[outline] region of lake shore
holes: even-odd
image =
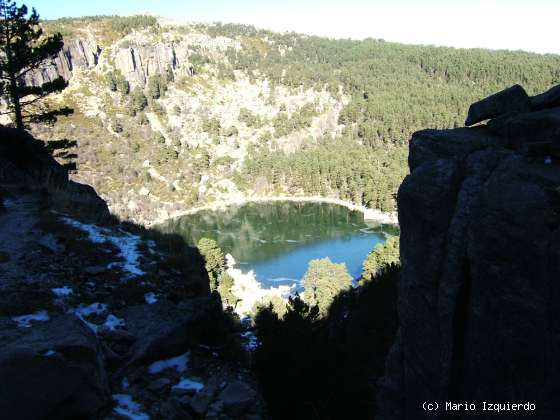
[[[340,199],[317,196],[291,196],[277,195],[275,196],[266,196],[238,197],[232,200],[218,201],[209,205],[202,206],[176,212],[169,215],[153,221],[148,224],[148,227],[163,223],[168,220],[183,216],[195,214],[202,211],[220,211],[232,206],[241,206],[249,203],[270,202],[284,201],[293,202],[309,202],[333,204],[342,206],[354,211],[360,211],[364,216],[364,221],[380,224],[385,224],[398,225],[398,218],[396,212],[383,212],[377,209],[372,209],[346,201]]]

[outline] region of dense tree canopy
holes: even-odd
[[[272,83],[297,89],[304,88],[326,89],[340,99],[341,92],[350,98],[340,113],[338,122],[346,127],[337,141],[342,146],[334,154],[331,142],[321,141],[288,158],[281,153],[272,154],[263,148],[255,148],[247,166],[246,179],[252,183],[263,176],[270,184],[279,179],[295,191],[321,194],[331,190],[352,201],[385,210],[395,210],[394,194],[406,171],[406,146],[413,132],[427,128],[452,128],[462,125],[470,104],[483,97],[516,83],[522,84],[531,95],[560,82],[560,56],[519,52],[406,45],[371,39],[360,41],[331,39],[287,33],[280,34],[242,25],[218,24],[208,27],[209,34],[233,37],[242,41],[244,50],[228,50],[227,56],[234,68],[268,78]],[[281,112],[275,121],[275,135],[286,133],[287,119]],[[333,183],[333,171],[323,168],[339,168],[341,173],[354,170],[361,175],[337,176]],[[364,156],[355,163],[340,156],[342,151],[353,156]],[[302,178],[298,167],[303,166],[311,176]],[[288,159],[294,159],[295,165],[285,164]],[[363,168],[369,171],[364,180]],[[256,41],[267,38],[267,43]]]
[[[201,238],[198,243],[197,246],[205,262],[205,267],[209,277],[210,285],[210,289],[213,291],[218,289],[218,280],[225,270],[226,263],[223,252],[214,240],[206,238]]]
[[[317,306],[321,314],[325,314],[335,297],[341,292],[350,288],[352,284],[352,278],[348,272],[345,263],[336,264],[332,262],[328,257],[321,259],[311,260],[307,271],[302,280],[305,292],[304,293],[306,303],[312,306]]]
[[[367,256],[363,264],[363,270],[360,281],[360,284],[372,280],[382,271],[393,264],[400,265],[400,252],[399,247],[400,243],[399,236],[392,236],[387,239],[385,243],[376,245],[374,249]]]

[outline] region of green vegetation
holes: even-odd
[[[128,81],[127,81],[119,70],[111,71],[105,75],[105,79],[108,87],[111,91],[115,92],[117,91],[123,95],[127,95],[130,91],[130,86]]]
[[[266,121],[265,119],[246,108],[240,108],[238,120],[243,123],[245,123],[248,127],[255,128],[259,128],[265,125]]]
[[[217,290],[220,295],[222,302],[225,307],[235,307],[239,299],[232,293],[231,289],[234,284],[234,279],[226,272],[222,272],[218,279],[218,285]]]
[[[297,297],[291,299],[283,316],[279,316],[271,305],[260,310],[255,319],[257,337],[260,343],[255,354],[256,369],[269,413],[273,419],[299,418],[314,419],[372,419],[375,414],[372,386],[383,373],[385,358],[397,330],[397,283],[399,267],[389,266],[382,274],[362,287],[348,289],[337,296],[330,307],[326,316],[321,319],[318,307],[313,307]]]
[[[233,68],[243,70],[249,74],[258,73],[276,85],[298,88],[326,89],[340,99],[339,86],[351,99],[342,110],[338,122],[346,126],[337,142],[344,145],[344,152],[366,157],[376,169],[370,173],[368,182],[364,183],[360,176],[350,176],[338,185],[322,176],[317,180],[313,177],[316,187],[312,191],[300,180],[295,180],[291,165],[277,164],[277,160],[284,160],[282,155],[272,155],[264,148],[254,149],[249,164],[247,182],[253,185],[257,179],[263,176],[272,184],[274,177],[287,180],[294,190],[317,193],[329,188],[337,192],[345,199],[369,189],[372,197],[355,200],[360,204],[390,210],[395,208],[394,194],[406,171],[405,166],[406,146],[413,132],[426,128],[450,128],[462,125],[469,105],[479,99],[515,83],[521,83],[530,93],[534,94],[560,82],[560,56],[517,52],[404,45],[369,39],[363,41],[337,40],[287,33],[282,34],[259,30],[249,26],[229,24],[218,24],[207,27],[212,36],[225,36],[240,39],[245,47],[242,51],[228,50],[226,55]],[[314,172],[319,165],[329,168],[337,166],[327,160],[333,159],[346,165],[341,170],[354,168],[350,159],[341,162],[340,155],[331,153],[333,145],[319,143],[294,158],[295,162],[305,160],[306,169]],[[289,131],[287,116],[280,113],[275,120],[275,135],[283,135]],[[264,52],[256,46],[243,41],[247,39],[262,40],[265,36],[275,45]]]
[[[389,266],[393,264],[396,265],[400,265],[400,249],[399,251],[400,240],[399,236],[392,236],[387,239],[385,243],[376,245],[376,246],[368,255],[363,265],[363,270],[360,281],[360,284],[373,280],[374,278]]]
[[[201,255],[202,255],[205,261],[205,267],[209,277],[210,283],[210,290],[213,291],[218,289],[218,279],[225,270],[225,264],[226,264],[224,255],[222,251],[214,240],[206,238],[201,238],[198,243],[197,246]]]
[[[330,306],[334,298],[341,292],[350,288],[352,283],[352,278],[348,272],[345,263],[338,264],[333,262],[327,257],[323,259],[313,260],[309,262],[309,267],[302,280],[305,292],[305,302],[311,306],[317,306],[320,314],[325,314]]]
[[[133,90],[131,94],[131,108],[135,113],[143,111],[146,107],[148,103],[147,99],[143,92],[141,88],[137,86]]]
[[[371,39],[361,41],[328,39],[291,33],[275,33],[241,25],[216,24],[172,28],[171,36],[178,42],[193,30],[235,39],[242,47],[216,51],[212,46],[188,46],[190,76],[175,77],[170,65],[159,75],[150,75],[144,92],[130,92],[130,98],[123,98],[131,88],[117,72],[107,75],[107,87],[122,94],[105,96],[103,104],[110,119],[116,114],[141,115],[129,121],[122,119],[123,137],[129,136],[132,150],[143,144],[137,164],[148,160],[161,163],[157,171],[170,181],[179,180],[184,193],[172,195],[170,186],[160,185],[155,181],[146,186],[161,200],[180,204],[204,202],[213,198],[198,193],[193,185],[204,175],[215,174],[234,180],[239,189],[268,194],[280,193],[331,196],[385,211],[396,210],[395,193],[407,171],[407,143],[414,131],[425,128],[449,128],[461,125],[470,103],[514,83],[522,83],[532,95],[560,82],[560,56],[501,51],[469,50],[423,46],[411,46]],[[90,29],[101,44],[135,30],[147,29],[150,38],[159,43],[157,20],[147,17],[116,18],[109,15],[76,19],[66,19],[44,23],[61,31]],[[215,93],[235,79],[236,69],[238,77],[267,82],[270,90],[261,92],[258,99],[280,111],[271,115],[248,105],[240,109],[237,121],[214,117],[213,101],[223,101]],[[226,171],[224,163],[214,155],[215,146],[225,137],[239,137],[223,146],[236,145],[248,154],[240,165]],[[158,115],[166,136],[172,140],[174,153],[167,147],[152,149],[150,128],[141,113],[149,105],[150,110]],[[189,137],[175,135],[167,113],[179,115],[197,132],[202,127],[214,144],[194,144]],[[186,115],[186,109],[175,107],[176,101],[165,97],[166,87],[173,87],[205,101],[203,112]],[[286,99],[283,95],[305,97],[307,88],[329,93],[334,100],[301,102]],[[105,160],[120,155],[120,145],[101,146],[99,142],[94,152]],[[98,181],[112,187],[125,185],[108,171],[108,181]],[[310,124],[321,113],[317,129]],[[257,141],[247,147],[248,136],[252,136]],[[118,148],[117,154],[109,154],[108,148]],[[120,166],[129,167],[133,163],[123,162]],[[140,122],[142,127],[135,128],[130,125]]]
[[[167,89],[167,80],[165,75],[156,74],[151,76],[150,77],[147,82],[147,94],[149,98],[154,99],[158,99],[163,96]]]
[[[156,30],[159,28],[156,17],[146,15],[124,16],[108,16],[98,15],[73,18],[61,18],[56,20],[44,21],[41,24],[49,34],[56,31],[61,32],[65,38],[74,38],[87,26],[94,25],[97,34],[102,45],[108,45],[125,36],[135,30],[151,29]]]
[[[213,292],[217,290],[224,306],[233,308],[237,304],[238,300],[231,290],[234,284],[234,280],[226,271],[226,261],[223,252],[218,245],[213,239],[201,238],[198,242],[197,246],[201,255],[203,256],[206,270],[208,274],[210,289]]]
[[[312,147],[289,154],[282,151],[268,152],[262,149],[248,159],[244,166],[242,176],[249,184],[253,184],[261,177],[267,179],[271,190],[287,189],[290,193],[301,193],[309,195],[328,195],[332,192],[336,192],[340,198],[373,208],[378,208],[384,211],[393,211],[395,204],[395,193],[406,172],[406,149],[392,146],[370,148],[360,146],[349,140],[322,139],[320,147]]]

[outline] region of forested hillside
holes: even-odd
[[[62,31],[67,45],[76,42],[89,46],[94,57],[85,67],[73,66],[69,88],[57,101],[71,106],[75,113],[61,120],[49,131],[34,126],[35,133],[51,140],[70,139],[79,142],[63,156],[75,156],[76,178],[92,183],[109,201],[114,212],[136,220],[152,220],[189,208],[246,197],[278,194],[334,196],[385,211],[395,210],[395,192],[406,172],[407,142],[413,132],[422,128],[450,128],[462,126],[467,104],[517,82],[523,84],[531,95],[560,81],[560,56],[502,51],[474,50],[405,45],[376,40],[337,40],[290,33],[280,34],[235,24],[171,24],[151,18],[92,17],[45,22],[48,31]]]

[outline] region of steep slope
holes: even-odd
[[[402,272],[399,287],[399,332],[388,359],[379,402],[383,419],[440,419],[486,417],[493,413],[482,411],[484,403],[533,403],[537,412],[523,412],[505,409],[500,418],[514,419],[535,415],[540,419],[558,418],[558,408],[554,406],[560,395],[558,354],[560,341],[557,325],[559,298],[560,250],[560,103],[557,87],[530,99],[518,85],[472,105],[466,123],[471,124],[493,117],[486,125],[442,131],[427,130],[414,133],[410,143],[409,165],[411,173],[401,185],[398,197]],[[476,403],[477,412],[446,410],[445,402]],[[439,404],[439,411],[424,410],[424,402]]]
[[[560,57],[519,52],[472,50],[401,45],[372,39],[360,41],[326,39],[291,33],[276,33],[234,24],[177,24],[146,16],[122,17],[101,16],[44,22],[47,31],[62,31],[66,45],[54,63],[32,75],[30,83],[61,75],[70,81],[64,94],[50,100],[50,106],[65,105],[74,109],[74,114],[60,119],[53,130],[34,125],[33,132],[43,138],[69,140],[72,145],[60,157],[75,165],[74,179],[93,185],[121,217],[147,224],[193,208],[263,196],[302,195],[336,198],[386,212],[395,211],[395,193],[406,172],[406,140],[420,127],[449,128],[458,126],[466,104],[506,84],[525,83],[529,91],[559,82]]]
[[[117,223],[93,188],[68,180],[68,171],[53,159],[43,143],[18,130],[2,128],[0,132],[0,343],[0,410],[4,418],[17,419],[42,418],[71,419],[116,417],[121,418],[197,418],[222,415],[243,416],[263,411],[253,376],[245,367],[246,352],[233,320],[224,314],[219,297],[210,294],[204,262],[197,250],[189,247],[177,236],[160,234],[126,223]]]

